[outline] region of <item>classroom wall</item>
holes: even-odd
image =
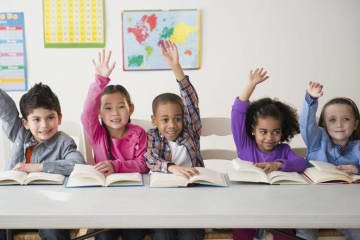
[[[324,96],[320,101],[320,108],[328,99],[338,96],[348,96],[359,104],[360,34],[360,0],[226,0],[222,1],[208,0],[181,0],[176,1],[160,0],[105,0],[106,16],[106,48],[113,50],[113,58],[118,64],[112,75],[112,83],[124,85],[129,91],[135,104],[134,118],[150,119],[151,111],[151,101],[157,94],[165,92],[178,92],[178,86],[170,71],[123,72],[122,66],[121,9],[173,9],[196,8],[201,9],[201,18],[202,66],[200,70],[186,71],[198,92],[202,117],[230,117],[231,107],[235,98],[247,81],[249,70],[261,66],[268,70],[270,78],[255,90],[252,99],[268,96],[278,98],[289,103],[300,110],[304,98],[307,81],[320,81],[324,86]],[[29,86],[41,81],[50,85],[60,98],[64,119],[79,121],[82,108],[89,84],[95,79],[91,61],[100,49],[56,49],[44,48],[42,4],[42,0],[1,0],[0,11],[23,11],[25,16],[25,24]],[[305,146],[298,135],[291,144],[296,147]],[[10,93],[17,103],[23,92]],[[224,144],[233,146],[232,138]]]

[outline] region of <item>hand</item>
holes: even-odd
[[[253,70],[250,71],[249,80],[249,82],[255,85],[256,85],[264,81],[270,77],[266,75],[267,73],[267,71],[264,71],[263,73],[263,68],[257,68],[253,73]]]
[[[176,44],[168,40],[164,40],[160,42],[161,53],[164,59],[170,66],[174,66],[179,64],[179,57],[177,48]]]
[[[324,85],[320,85],[322,84],[315,82],[311,82],[311,80],[308,84],[307,89],[308,94],[313,98],[318,98],[322,96],[323,96],[323,90],[322,92],[323,86]]]
[[[105,160],[107,161],[103,161],[98,163],[94,166],[96,170],[100,172],[106,176],[110,175],[110,174],[114,173],[114,169],[112,164],[110,160]]]
[[[33,172],[42,172],[43,170],[43,164],[37,163],[18,163],[13,169],[13,170],[20,171],[28,173]]]
[[[340,170],[348,174],[357,174],[359,173],[357,167],[353,165],[338,165],[340,166],[336,166],[336,169]]]
[[[109,66],[109,63],[112,52],[110,51],[108,52],[108,56],[106,56],[105,51],[105,49],[103,49],[101,53],[100,51],[98,54],[98,64],[94,59],[92,60],[94,67],[94,69],[95,73],[103,77],[109,77],[113,70],[115,66],[116,62],[113,62],[111,66]]]
[[[279,170],[282,166],[283,165],[282,162],[263,162],[261,163],[256,163],[255,166],[263,169],[266,174],[267,172],[267,174],[273,171],[275,171]]]
[[[194,168],[184,167],[176,165],[172,165],[168,167],[168,171],[176,175],[183,176],[189,179],[191,177],[194,175],[198,175],[199,173],[199,171],[198,170]]]

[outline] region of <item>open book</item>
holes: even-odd
[[[308,184],[308,181],[300,174],[296,172],[292,172],[274,171],[268,174],[265,173],[263,169],[256,167],[252,162],[246,161],[239,159],[233,159],[232,162],[234,169],[228,171],[228,176],[231,181],[248,182],[260,183],[275,184]]]
[[[334,183],[338,182],[343,183],[360,183],[360,175],[350,175],[340,170],[336,169],[336,166],[328,162],[326,162],[310,160],[309,162],[315,167],[313,167],[307,168],[304,173],[313,183]]]
[[[143,186],[143,176],[139,173],[115,173],[111,174],[106,177],[99,171],[95,170],[94,166],[90,165],[80,164],[75,164],[74,168],[69,177],[66,184],[66,187],[87,187],[104,186],[104,187],[111,186]]]
[[[18,185],[39,184],[57,184],[62,185],[64,182],[65,177],[63,175],[57,174],[48,173],[40,172],[35,172],[27,173],[20,171],[13,170],[9,170],[9,171],[0,172],[0,185]]]
[[[208,169],[201,167],[196,167],[200,174],[192,176],[189,180],[183,176],[177,176],[179,175],[157,172],[151,172],[150,177],[150,187],[186,187],[192,184],[200,184],[216,186],[229,186],[225,178],[225,175],[221,173]]]

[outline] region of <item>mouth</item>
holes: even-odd
[[[120,123],[121,121],[121,119],[112,119],[114,120],[110,120],[110,122],[115,123]]]
[[[52,131],[52,129],[48,129],[50,130],[45,130],[39,131],[39,134],[46,135],[50,134]]]

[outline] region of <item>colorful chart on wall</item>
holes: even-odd
[[[22,12],[0,12],[0,88],[6,91],[27,91],[27,75],[25,47],[24,20],[24,16]]]
[[[169,69],[168,64],[162,59],[159,43],[163,40],[168,39],[176,43],[179,52],[180,62],[184,69],[200,69],[200,11],[196,9],[189,9],[187,10],[170,10],[166,11],[158,10],[124,10],[122,13],[123,29],[123,67],[124,71],[131,70],[154,70]]]
[[[48,48],[70,48],[105,47],[104,0],[43,0],[44,32],[44,45]]]

